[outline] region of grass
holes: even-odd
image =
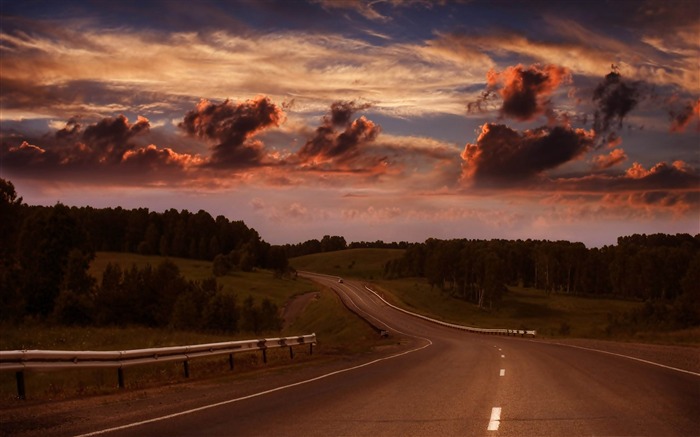
[[[535,329],[540,337],[592,337],[599,338],[606,335],[604,329],[608,324],[608,314],[626,312],[641,305],[635,302],[609,299],[593,299],[582,297],[551,294],[547,295],[540,290],[520,288],[511,288],[503,297],[500,307],[494,310],[484,310],[471,303],[452,297],[436,288],[431,288],[423,278],[411,278],[402,280],[376,281],[377,287],[389,299],[410,310],[449,322],[484,328]]]
[[[333,292],[305,279],[280,278],[267,271],[259,270],[254,272],[239,272],[216,279],[225,289],[236,292],[241,300],[251,294],[255,299],[269,298],[281,308],[290,298],[307,293],[316,293],[318,298],[314,299],[292,324],[282,332],[264,333],[260,335],[245,333],[226,335],[134,326],[121,328],[113,327],[73,327],[52,325],[31,321],[18,325],[0,325],[0,350],[34,349],[51,350],[122,350],[185,345],[266,337],[288,336],[317,333],[318,344],[313,356],[308,356],[305,348],[297,348],[295,363],[318,359],[331,359],[335,357],[368,352],[383,342],[368,326],[345,308]],[[117,390],[116,369],[84,369],[55,372],[29,372],[25,378],[28,398],[38,400],[60,399],[113,392]],[[183,381],[183,364],[174,362],[133,367],[125,371],[126,389],[138,389]],[[90,274],[100,280],[107,263],[119,263],[123,269],[135,264],[140,268],[148,264],[155,266],[166,258],[156,256],[100,252],[90,267]],[[190,364],[192,378],[218,375],[228,370],[228,356],[193,360]],[[200,280],[211,277],[211,262],[168,257],[178,266],[182,275],[187,279]],[[253,352],[235,355],[237,376],[264,368],[260,354]],[[16,390],[14,372],[0,372],[0,404],[14,401]],[[268,350],[268,366],[290,363],[288,350],[283,348]]]
[[[290,259],[290,265],[298,270],[315,272],[344,277],[368,280],[373,280],[382,278],[386,262],[392,259],[402,257],[404,249],[350,249],[341,251],[319,253]]]
[[[227,291],[236,292],[240,303],[250,294],[257,302],[266,297],[281,308],[290,298],[313,290],[308,282],[289,278],[284,278],[276,276],[270,271],[258,269],[252,272],[236,272],[216,278],[218,283]],[[95,259],[90,267],[90,274],[100,282],[102,274],[108,263],[118,264],[124,269],[129,269],[133,265],[142,268],[148,264],[154,267],[167,259],[177,265],[183,277],[191,280],[200,281],[212,277],[212,262],[208,261],[168,257],[140,255],[127,253],[105,252],[98,252]]]
[[[382,280],[383,268],[387,260],[401,256],[403,250],[371,249],[356,249],[344,251],[324,253],[295,258],[289,261],[295,268],[334,275],[367,280],[392,303],[411,311],[444,321],[482,328],[531,329],[538,331],[538,337],[559,338],[566,337],[603,338],[612,340],[650,342],[655,343],[700,345],[700,328],[666,332],[654,331],[618,332],[610,333],[607,329],[610,315],[626,313],[639,307],[642,303],[615,299],[586,297],[558,294],[548,294],[538,289],[511,287],[504,296],[499,309],[488,311],[480,309],[475,305],[430,287],[424,278],[408,278],[393,280]]]

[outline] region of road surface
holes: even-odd
[[[95,435],[120,436],[480,436],[685,436],[700,435],[700,375],[610,354],[527,339],[473,334],[441,326],[407,315],[387,306],[356,281],[314,275],[314,280],[334,288],[348,304],[394,336],[411,338],[411,346],[386,357],[351,364],[328,373],[241,396],[207,401],[186,410],[122,425],[116,429],[97,430]]]

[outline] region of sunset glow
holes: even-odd
[[[573,1],[550,5],[540,2],[439,1],[403,0],[215,2],[160,1],[105,3],[75,1],[1,2],[0,61],[0,177],[11,181],[26,204],[108,207],[202,210],[246,223],[272,244],[294,243],[338,234],[350,241],[423,241],[428,238],[566,239],[596,246],[615,243],[617,237],[634,233],[700,233],[700,7],[695,1],[665,0],[605,2]]]

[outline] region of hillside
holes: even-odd
[[[377,291],[394,304],[437,319],[470,326],[490,328],[535,329],[540,337],[564,338],[568,337],[595,338],[666,343],[700,344],[700,329],[695,328],[673,331],[642,330],[613,328],[611,322],[643,307],[643,302],[608,298],[596,298],[556,293],[548,293],[539,289],[519,287],[509,287],[497,309],[481,309],[477,306],[464,300],[456,298],[436,287],[431,287],[425,278],[383,279],[384,264],[403,255],[403,250],[385,249],[353,249],[342,251],[321,253],[291,259],[290,263],[294,268],[367,281]]]
[[[289,260],[290,265],[297,270],[314,272],[343,277],[350,277],[359,279],[372,280],[382,278],[385,266],[388,261],[399,258],[403,255],[404,249],[382,249],[362,248],[320,253],[293,258]]]

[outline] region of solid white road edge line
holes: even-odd
[[[670,366],[634,357],[626,355],[595,349],[586,347],[567,344],[554,342],[548,344],[551,344],[575,348],[591,351],[599,352],[605,354],[626,358],[648,364],[672,370],[696,376],[700,376],[700,373],[695,372]]]
[[[372,365],[377,363],[406,355],[426,348],[432,345],[432,341],[426,338],[410,335],[390,327],[385,323],[386,326],[395,331],[408,336],[427,341],[426,345],[387,357],[377,359],[366,363],[332,372],[302,381],[278,387],[257,393],[204,406],[142,421],[83,434],[74,437],[86,437],[104,434],[115,431],[126,429],[190,414],[201,411],[245,400],[261,396],[294,387],[303,385],[333,376]],[[358,306],[353,302],[356,307]]]
[[[490,420],[487,429],[489,431],[494,431],[498,430],[500,425],[501,407],[493,407],[492,410]]]
[[[395,358],[424,349],[432,345],[429,339],[429,343],[418,348],[387,357],[381,358],[359,365],[325,374],[306,380],[278,387],[253,394],[212,404],[192,409],[155,418],[106,429],[82,434],[75,437],[85,437],[103,434],[111,432],[125,429],[186,415],[205,410],[249,399],[313,382],[336,375],[368,366],[383,361]]]

